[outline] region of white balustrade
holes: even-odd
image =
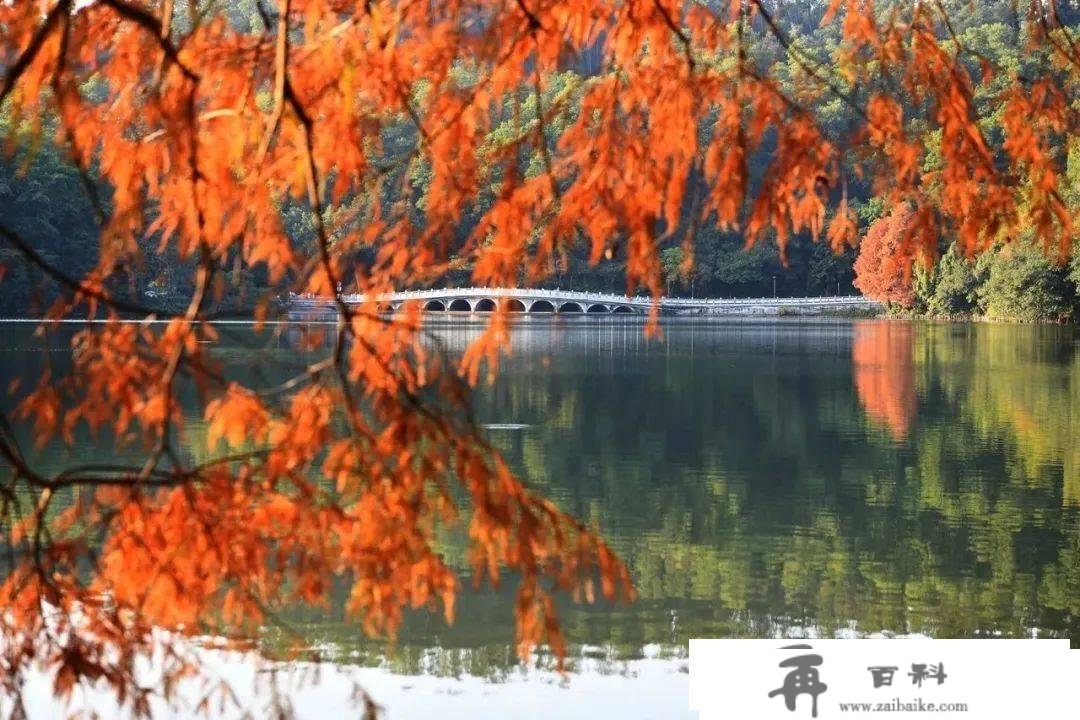
[[[650,308],[654,301],[650,296],[628,296],[609,293],[593,293],[565,290],[510,288],[483,288],[472,287],[420,290],[411,290],[388,294],[381,294],[371,298],[361,294],[344,295],[343,299],[349,303],[359,303],[371,301],[395,303],[410,300],[438,300],[448,304],[456,299],[473,300],[512,297],[535,301],[541,299],[553,299],[555,303],[576,302],[633,307],[639,309]],[[663,297],[659,299],[660,307],[695,309],[756,306],[761,307],[800,307],[842,306],[873,307],[878,303],[859,296],[830,297],[751,298],[697,298]],[[293,295],[293,302],[315,304],[326,303],[327,299],[306,295]]]

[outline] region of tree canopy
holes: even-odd
[[[163,627],[178,634],[250,635],[284,597],[317,604],[338,577],[351,584],[348,608],[367,631],[393,634],[405,607],[435,607],[451,618],[458,580],[438,554],[437,530],[459,521],[468,532],[475,582],[497,581],[507,567],[517,578],[518,641],[522,654],[542,641],[563,652],[552,593],[632,597],[627,569],[592,530],[522,484],[470,423],[468,387],[494,368],[507,339],[507,315],[495,312],[486,333],[454,364],[425,345],[419,307],[385,318],[376,306],[349,306],[340,292],[377,293],[434,283],[465,264],[477,284],[541,283],[580,249],[592,263],[620,257],[626,287],[659,295],[666,280],[660,245],[679,245],[687,272],[696,266],[695,240],[702,221],[751,245],[769,240],[783,259],[796,236],[807,235],[840,252],[858,241],[855,189],[913,213],[895,247],[901,261],[936,256],[944,235],[973,255],[1031,231],[1038,248],[1063,258],[1072,248],[1076,207],[1066,200],[1066,149],[1076,144],[1079,49],[1070,11],[1055,0],[1003,3],[988,10],[974,2],[554,0],[444,2],[43,0],[0,4],[0,103],[11,157],[52,141],[73,168],[92,224],[93,262],[68,268],[56,237],[43,252],[33,227],[0,221],[5,263],[29,266],[58,287],[45,311],[49,318],[94,318],[71,339],[72,362],[14,390],[18,404],[0,426],[0,449],[10,469],[0,487],[10,564],[1,588],[8,610],[0,620],[4,689],[17,696],[23,672],[37,658],[53,663],[59,693],[87,680],[104,680],[143,713],[148,706],[133,669]],[[293,290],[333,301],[336,320],[324,337],[309,329],[310,363],[272,387],[249,387],[223,374],[212,353],[220,299],[252,272],[266,289],[254,311],[261,323],[273,297]],[[34,443],[63,441],[87,427],[143,452],[138,464],[81,466],[46,475],[27,462],[14,427],[31,429]],[[134,273],[165,257],[168,272],[185,272],[186,301],[174,308],[131,286]],[[1026,52],[1004,64],[985,49],[1002,38],[965,35],[967,18],[1000,12],[1003,32]],[[206,428],[184,427],[178,396],[197,396]],[[196,431],[207,455],[195,463],[176,449]],[[827,41],[808,44],[804,33],[828,27]],[[51,638],[75,629],[67,646]]]
[[[896,208],[888,216],[875,220],[860,243],[859,255],[854,264],[856,287],[870,298],[902,307],[910,307],[914,302],[915,298],[912,286],[912,264],[902,250],[904,236],[913,218],[911,211],[905,204]]]

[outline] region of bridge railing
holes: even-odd
[[[369,301],[386,302],[396,302],[437,299],[441,300],[499,298],[553,299],[564,302],[577,301],[599,304],[633,305],[638,307],[652,305],[653,299],[649,296],[629,296],[610,293],[593,293],[554,289],[490,288],[470,287],[404,291],[396,293],[379,295],[372,298],[359,294],[343,295],[345,302],[356,303]],[[876,304],[863,296],[824,296],[815,297],[713,298],[696,298],[662,297],[659,301],[661,305],[691,307],[758,305],[825,305]],[[313,296],[293,296],[298,300],[319,301],[323,299]]]

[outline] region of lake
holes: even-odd
[[[393,716],[408,717],[433,707],[446,717],[534,716],[586,717],[631,701],[621,717],[686,717],[686,651],[691,637],[844,637],[917,634],[935,637],[1069,637],[1080,648],[1080,333],[1073,327],[918,323],[878,320],[672,318],[663,322],[661,338],[647,340],[635,318],[520,318],[512,334],[513,349],[494,385],[477,389],[475,416],[527,483],[599,528],[632,570],[640,598],[633,605],[561,606],[563,626],[572,645],[571,674],[565,679],[550,671],[550,657],[538,655],[539,669],[526,670],[513,657],[512,588],[464,594],[452,628],[432,614],[410,614],[392,652],[333,615],[298,609],[288,619],[332,659],[360,667],[377,698],[381,689]],[[302,364],[286,336],[271,341],[242,324],[222,327],[222,360],[254,376],[270,365]],[[3,384],[40,366],[41,352],[27,325],[3,325]],[[450,353],[459,351],[481,332],[480,320],[440,319],[432,327]],[[44,466],[111,454],[111,444],[81,435],[67,455],[52,449],[37,458]],[[50,354],[63,360],[62,336]],[[448,557],[462,555],[448,539]]]

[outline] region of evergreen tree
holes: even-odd
[[[947,317],[967,314],[971,312],[974,306],[976,283],[973,263],[962,254],[955,244],[950,244],[949,248],[934,267],[933,282],[930,292],[925,298],[925,311],[932,316]]]
[[[985,279],[978,287],[976,293],[981,312],[991,319],[1029,322],[1067,319],[1072,312],[1075,299],[1074,286],[1068,281],[1066,269],[1054,263],[1043,251],[1027,242],[1018,242],[982,255],[976,266]]]

